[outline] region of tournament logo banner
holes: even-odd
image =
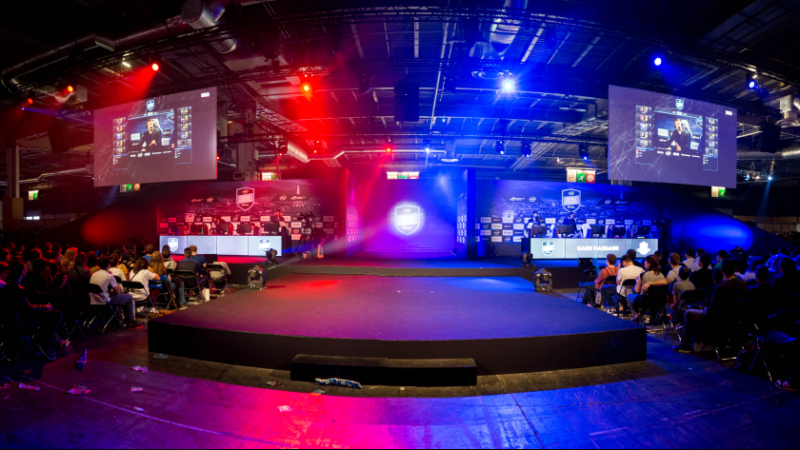
[[[401,233],[405,235],[410,235],[419,230],[420,224],[420,206],[407,205],[405,206],[399,206],[395,208],[395,228]]]
[[[178,238],[168,238],[167,242],[169,247],[170,251],[174,253],[178,251],[179,247],[179,242]]]
[[[255,190],[252,188],[240,188],[236,190],[236,204],[241,210],[246,211],[250,210],[254,206],[255,202]]]
[[[680,99],[676,99],[676,108],[678,111],[682,111],[684,109],[685,103],[685,101],[686,100],[678,98]]]
[[[153,111],[155,108],[155,100],[147,100],[146,105],[148,111]]]
[[[581,206],[581,191],[574,189],[566,189],[562,191],[562,205],[565,210],[569,212],[574,212],[578,210]]]
[[[259,250],[264,253],[272,249],[269,239],[260,239],[259,242]]]
[[[542,252],[545,256],[549,256],[553,254],[555,251],[555,243],[552,241],[544,241],[542,244]]]

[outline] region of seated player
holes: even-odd
[[[141,135],[140,145],[141,147],[141,151],[156,151],[161,149],[162,145],[162,138],[163,134],[155,119],[151,119],[147,121],[147,131]]]
[[[693,137],[687,126],[686,127],[679,117],[674,119],[675,129],[669,139],[665,140],[661,139],[661,143],[667,146],[675,145],[675,151],[686,151],[691,149],[691,144]]]

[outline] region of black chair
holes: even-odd
[[[778,312],[769,318],[770,324],[768,330],[756,332],[754,336],[756,340],[757,352],[748,371],[749,374],[755,365],[756,361],[760,359],[767,373],[770,382],[774,382],[772,375],[766,360],[762,353],[767,346],[784,345],[792,344],[797,341],[797,336],[800,332],[800,310]]]
[[[755,331],[755,319],[752,314],[752,308],[749,301],[738,301],[729,303],[721,307],[711,326],[711,329],[704,333],[706,336],[710,337],[712,345],[717,357],[718,362],[727,361],[736,359],[737,353],[744,348],[744,344],[748,341],[749,335]],[[731,354],[726,356],[723,352],[725,350],[730,350]]]
[[[702,289],[693,289],[695,290],[684,291],[678,301],[677,308],[674,309],[667,306],[666,310],[669,315],[669,326],[665,330],[663,339],[666,339],[670,331],[675,331],[679,340],[682,340],[682,334],[678,332],[675,325],[682,322],[678,318],[678,312],[684,309],[701,309],[706,295],[706,290]]]
[[[201,279],[199,275],[192,271],[187,271],[177,270],[176,274],[184,284],[184,292],[188,299],[191,293],[195,293],[195,300],[204,301],[202,294],[202,284],[205,279]]]
[[[103,305],[91,305],[90,308],[91,314],[87,317],[87,321],[84,323],[84,327],[89,328],[97,320],[105,321],[101,329],[101,334],[105,333],[109,325],[116,319],[117,324],[123,329],[126,328],[119,317],[120,307],[107,303]],[[93,284],[88,284],[88,294],[104,295],[101,287]],[[135,318],[128,318],[129,321]],[[109,316],[106,320],[106,315]]]
[[[586,291],[583,285],[583,283],[594,281],[598,276],[596,269],[592,268],[584,271],[581,279],[579,285],[578,293],[576,297],[576,301],[579,302],[583,300]]]
[[[647,292],[642,294],[639,300],[638,307],[636,314],[638,323],[643,326],[645,325],[643,318],[646,311],[650,311],[654,318],[651,324],[656,324],[660,323],[664,329],[669,329],[666,318],[667,314],[666,307],[669,295],[669,286],[656,286],[650,288]],[[633,307],[629,303],[629,307]]]
[[[125,293],[131,294],[134,292],[138,292],[145,293],[145,289],[144,285],[140,282],[132,281],[122,281],[121,286]],[[147,315],[155,313],[157,317],[160,316],[156,301],[154,297],[150,295],[148,295],[146,300],[136,303],[139,304],[149,304],[150,309]]]
[[[207,267],[207,271],[209,275],[209,278],[216,290],[219,296],[224,296],[228,287],[228,277],[226,273],[223,265],[219,264],[208,264]]]
[[[41,356],[49,361],[53,361],[56,358],[51,356],[37,342],[36,332],[39,331],[25,324],[14,311],[9,314],[4,314],[0,324],[1,331],[0,340],[3,344],[0,353],[2,357],[0,361],[7,360],[12,363],[16,363],[20,357],[27,352],[37,356]]]

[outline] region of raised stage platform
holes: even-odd
[[[586,307],[560,296],[534,293],[530,282],[518,277],[381,277],[377,276],[292,273],[271,280],[265,290],[236,293],[187,310],[149,321],[149,345],[152,352],[231,364],[288,370],[293,359],[299,355],[317,355],[325,357],[384,358],[395,360],[474,359],[478,374],[522,373],[566,369],[640,361],[646,358],[646,329]],[[305,268],[326,267],[306,264],[296,266]],[[487,271],[517,269],[487,268]]]

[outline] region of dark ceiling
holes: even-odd
[[[381,162],[389,168],[475,167],[496,176],[564,179],[564,167],[585,165],[578,157],[579,143],[590,145],[590,166],[606,170],[607,86],[613,84],[662,91],[736,107],[739,112],[740,149],[747,149],[757,138],[758,124],[766,118],[780,119],[779,99],[796,93],[800,82],[799,42],[800,1],[688,1],[684,0],[538,1],[513,0],[471,1],[215,1],[226,6],[221,25],[196,31],[179,20],[184,0],[64,0],[46,3],[0,0],[0,69],[3,73],[0,97],[6,142],[17,141],[23,148],[22,177],[30,188],[91,179],[85,169],[91,158],[92,120],[87,111],[136,98],[211,86],[220,86],[219,117],[233,121],[247,108],[257,108],[265,132],[307,139],[322,136],[329,152],[307,164],[284,157],[283,167],[311,174],[345,166],[355,170]],[[55,118],[33,113],[20,114],[20,105],[28,98],[34,99],[36,108],[66,111],[75,150],[54,157],[46,135]],[[402,80],[420,82],[420,121],[395,123],[393,86]],[[148,93],[135,88],[133,73],[155,60],[163,64]],[[60,104],[53,95],[68,84],[86,86],[88,102]],[[511,73],[518,82],[513,94],[500,93],[497,73]],[[394,136],[397,151],[387,159],[374,156],[386,136]],[[755,73],[769,94],[764,101],[744,86]],[[272,140],[259,144],[263,166],[275,166]],[[454,141],[459,163],[441,163],[448,141]],[[800,169],[792,160],[780,160],[775,170],[789,175]],[[533,141],[533,158],[522,158],[518,152],[521,140]],[[740,161],[740,168],[766,169],[772,160]],[[784,128],[782,146],[795,146],[796,128]],[[495,139],[508,140],[509,153],[502,156],[493,151]],[[236,51],[222,55],[218,49],[231,39],[237,43]],[[428,155],[420,151],[423,139],[431,138],[435,152]],[[656,54],[668,61],[662,69],[654,70],[650,63]],[[300,82],[311,79],[313,94],[301,93]],[[372,89],[364,94],[358,88],[367,80]],[[46,65],[35,58],[51,51]],[[220,176],[231,175],[223,159]]]

